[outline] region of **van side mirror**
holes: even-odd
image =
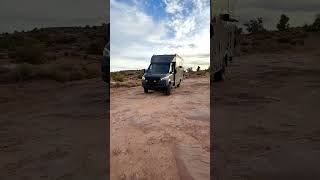
[[[143,73],[147,72],[145,71],[147,70],[143,69]]]

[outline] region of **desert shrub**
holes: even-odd
[[[21,33],[17,32],[14,34],[9,34],[7,33],[0,35],[0,49],[16,49],[16,47],[21,46],[23,46],[25,43],[27,41],[33,38],[27,37]]]
[[[210,66],[204,71],[209,72],[210,72],[210,68],[211,70]]]
[[[242,40],[240,44],[242,45],[240,46],[246,46],[250,44],[248,40]]]
[[[247,31],[251,33],[264,32],[265,30],[265,29],[263,25],[263,20],[261,17],[253,20],[250,20],[250,21],[244,24],[244,27],[245,25]]]
[[[0,74],[0,81],[1,83],[16,82],[18,79],[17,73],[13,71],[7,71],[9,72],[1,73]]]
[[[9,73],[9,69],[5,67],[1,66],[0,67],[0,75],[3,74],[7,73],[8,71]]]
[[[45,46],[48,47],[55,47],[55,42],[52,38],[48,38],[45,42]]]
[[[144,73],[143,74],[143,70],[139,70],[138,72],[137,70],[137,79],[141,79]]]
[[[318,15],[318,16],[312,25],[315,31],[319,32],[320,30],[320,15]]]
[[[188,72],[193,72],[193,68],[191,67],[189,67],[185,70]]]
[[[6,49],[13,48],[15,45],[15,41],[8,35],[6,35],[0,38],[0,49]]]
[[[83,66],[79,65],[63,64],[46,64],[36,65],[26,63],[18,64],[13,68],[10,69],[6,68],[0,68],[0,82],[12,82],[29,80],[34,79],[48,79],[55,80],[61,82],[71,81],[75,80],[79,80],[98,77],[100,76],[100,71],[97,70],[97,68]]]
[[[3,53],[0,52],[0,59],[5,59],[7,56],[7,54]]]
[[[40,31],[38,30],[31,33],[32,38],[33,38],[40,41],[45,42],[47,42],[51,40],[49,34],[47,32],[43,31]]]
[[[243,33],[243,29],[239,27],[238,26],[236,30],[237,34],[242,34]]]
[[[278,37],[278,42],[281,43],[290,43],[291,39],[288,37],[280,37],[279,39]]]
[[[317,16],[316,14],[316,18],[315,20],[311,25],[305,24],[303,27],[304,31],[309,32],[320,32],[320,14],[318,14]]]
[[[111,78],[115,81],[123,82],[125,78],[123,73],[121,72],[112,72],[111,74]]]
[[[17,64],[14,68],[5,68],[7,69],[1,68],[2,69],[0,73],[0,82],[13,82],[29,80],[34,78],[38,75],[37,74],[36,66],[27,63]]]
[[[268,37],[267,33],[258,33],[257,35],[256,33],[255,39],[258,40],[263,40],[268,39]]]
[[[126,87],[128,88],[131,87],[141,86],[141,82],[139,81],[129,81],[125,82],[117,82],[111,83],[111,87],[110,85],[111,88]]]
[[[57,37],[56,36],[55,43],[60,44],[71,44],[77,42],[77,38],[71,35],[61,35]]]
[[[280,44],[280,49],[283,50],[288,50],[292,48],[293,47],[289,44]]]
[[[91,65],[87,65],[83,64],[81,66],[82,70],[86,73],[86,78],[88,79],[92,78],[101,77],[101,71],[100,66]]]
[[[304,43],[304,40],[303,39],[300,39],[296,40],[296,41],[298,45],[302,45],[303,47]]]
[[[244,46],[240,47],[241,52],[245,53],[249,52],[249,48],[247,47],[242,47]]]
[[[253,41],[252,43],[253,47],[258,47],[263,44],[261,41]]]
[[[52,69],[48,69],[48,74],[47,74],[49,78],[54,80],[62,82],[69,81],[85,79],[87,76],[86,72],[79,66],[77,66],[69,64],[59,64],[57,65],[50,66],[48,67]]]
[[[37,73],[38,77],[41,78],[56,80],[56,81],[63,82],[76,80],[80,80],[94,77],[98,77],[97,72],[94,72],[90,69],[84,69],[81,65],[63,64],[46,64],[39,66]]]
[[[24,63],[37,64],[41,64],[45,62],[45,48],[42,44],[34,43],[29,43],[31,44],[26,43],[26,45],[18,47],[17,47],[15,52],[13,56],[15,59],[17,63]]]
[[[289,20],[289,17],[285,16],[287,15],[282,14],[280,18],[279,23],[277,25],[277,29],[280,31],[287,31],[289,28],[289,22],[288,24]]]
[[[294,39],[296,40],[292,40],[290,44],[293,45],[299,45],[303,46],[304,44],[304,40],[302,39]]]
[[[71,51],[70,54],[70,56],[79,56],[79,53],[76,51]]]
[[[105,41],[103,40],[96,40],[92,42],[88,45],[86,52],[87,51],[88,54],[101,55],[103,51],[105,45]]]
[[[27,80],[35,78],[37,75],[37,70],[35,66],[31,64],[25,63],[17,65],[16,70],[17,76],[19,81],[20,80]]]

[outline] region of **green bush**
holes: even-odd
[[[287,15],[282,14],[280,18],[279,23],[277,25],[277,29],[280,31],[287,31],[289,28],[289,22],[288,24],[289,20],[289,17],[285,16]]]
[[[266,31],[263,25],[263,20],[261,17],[256,19],[251,20],[243,25],[246,27],[246,29],[249,33],[253,33],[262,32]]]
[[[319,14],[315,16],[317,17],[316,18],[314,22],[310,25],[305,24],[303,27],[306,32],[320,32],[320,14]]]

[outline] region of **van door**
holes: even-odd
[[[173,74],[173,86],[176,86],[176,71],[177,73],[176,68],[176,64],[174,61],[171,65],[171,70],[173,71],[171,71]]]

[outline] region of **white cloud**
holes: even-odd
[[[166,8],[165,8],[167,12],[172,14],[177,12],[181,12],[183,8],[181,4],[180,0],[164,0],[164,2],[166,6]]]
[[[135,5],[131,6],[111,0],[111,70],[132,69],[139,69],[146,68],[149,62],[150,58],[153,54],[169,54],[176,53],[180,55],[184,58],[186,65],[195,67],[199,65],[203,68],[207,68],[210,62],[209,58],[210,34],[209,24],[210,16],[210,10],[208,5],[206,9],[205,1],[191,0],[195,6],[185,16],[182,12],[182,10],[186,4],[186,0],[183,4],[178,1],[173,1],[165,0],[165,9],[170,15],[160,21],[156,21],[150,16],[139,9],[140,4],[134,3]],[[166,36],[169,31],[173,32],[173,36],[169,38]],[[176,14],[170,14],[173,10]],[[203,53],[207,55],[207,57],[203,57]]]

